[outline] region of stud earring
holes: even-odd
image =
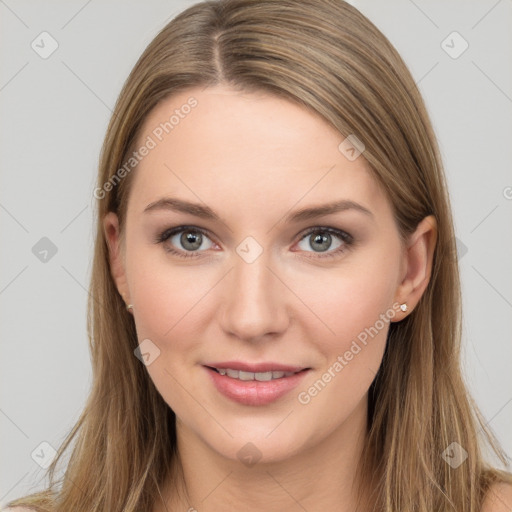
[[[404,303],[400,305],[400,308],[402,312],[406,312],[408,308],[406,303]]]
[[[127,310],[130,311],[128,310],[133,310],[133,306],[132,304],[128,304],[126,307]]]

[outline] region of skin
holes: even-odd
[[[297,395],[314,384],[348,350],[357,335],[372,325],[396,303],[408,303],[408,312],[396,311],[391,321],[400,321],[413,310],[429,282],[436,235],[435,218],[426,217],[402,247],[389,200],[371,174],[363,154],[351,162],[337,147],[346,138],[319,117],[293,103],[265,93],[239,93],[224,85],[187,90],[157,105],[145,121],[139,140],[143,141],[192,95],[199,103],[136,167],[128,205],[125,239],[121,238],[117,216],[110,212],[104,219],[105,234],[109,243],[112,275],[125,302],[134,305],[133,313],[139,340],[150,339],[161,353],[146,369],[159,392],[176,414],[179,451],[189,498],[180,499],[169,483],[163,490],[165,505],[159,502],[153,511],[194,509],[206,512],[220,510],[355,510],[354,473],[364,442],[368,389],[382,361],[389,322],[306,404],[300,403]],[[270,405],[252,407],[231,401],[216,390],[202,364],[233,359],[249,362],[273,361],[312,368],[297,388]],[[373,212],[371,216],[353,209],[297,223],[283,222],[289,212],[342,199],[353,200]],[[221,221],[207,220],[188,214],[169,211],[143,212],[146,206],[166,195],[206,205],[219,214]],[[206,230],[198,257],[180,258],[165,251],[166,246],[188,254],[194,251],[180,242],[180,233],[160,245],[153,240],[164,230],[185,224]],[[334,234],[324,253],[314,245],[315,233],[304,236],[311,227],[332,227],[349,233],[356,242],[328,259],[345,242]],[[250,235],[264,251],[249,265],[235,250]],[[245,466],[236,453],[250,441],[262,456],[254,466]]]

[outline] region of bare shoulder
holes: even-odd
[[[512,484],[508,483],[496,483],[491,486],[482,506],[481,512],[512,512]]]

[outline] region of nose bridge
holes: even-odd
[[[225,310],[222,316],[224,329],[240,338],[247,339],[256,339],[271,333],[281,332],[287,324],[284,287],[271,270],[271,256],[270,252],[258,248],[251,239],[241,243],[237,249],[238,254],[234,255],[234,267],[228,279],[226,300],[224,304]]]

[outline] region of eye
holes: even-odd
[[[169,240],[172,245],[163,245],[166,251],[180,257],[187,258],[200,256],[199,251],[205,250],[212,247],[204,247],[202,242],[209,239],[206,232],[202,229],[190,226],[179,226],[179,227],[168,229],[159,235],[155,241],[155,242],[164,244]],[[180,247],[184,248],[181,250],[177,250],[173,247]]]
[[[163,244],[166,251],[181,258],[202,257],[202,252],[212,248],[213,243],[205,230],[192,226],[177,226],[179,227],[170,228],[159,234],[154,241]],[[316,258],[325,258],[337,256],[351,248],[354,243],[354,239],[349,233],[335,228],[325,227],[312,227],[300,239],[299,244],[303,244],[302,250],[306,252],[313,252],[317,254]],[[333,237],[339,241],[333,250],[329,250],[333,242]],[[204,247],[205,240],[209,240],[211,244]],[[308,251],[308,246],[314,250]]]
[[[352,236],[344,231],[338,229],[327,227],[316,227],[309,229],[301,239],[299,243],[303,243],[303,247],[301,249],[307,252],[307,247],[312,248],[314,253],[327,253],[314,256],[319,258],[332,257],[339,255],[352,247],[354,240]],[[327,252],[333,243],[333,236],[339,240],[337,244],[332,251]]]

